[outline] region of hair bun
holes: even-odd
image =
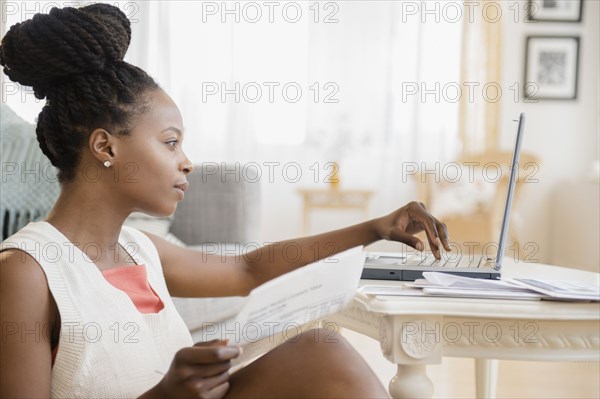
[[[114,63],[122,61],[129,46],[131,38],[130,22],[124,13],[116,7],[108,4],[93,4],[80,8],[52,8],[49,14],[35,14],[32,19],[13,25],[3,38],[0,48],[0,64],[5,67],[4,72],[11,80],[33,88],[37,98],[43,98],[48,87],[80,74],[103,71],[110,68]]]

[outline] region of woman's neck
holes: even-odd
[[[122,258],[127,257],[126,252],[117,244],[123,223],[130,212],[123,209],[117,198],[111,197],[100,184],[95,185],[82,183],[78,184],[64,185],[61,189],[61,194],[46,218],[45,221],[51,224],[75,245],[93,260],[100,269],[109,268],[115,265],[122,265],[128,260]]]

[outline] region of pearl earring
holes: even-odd
[[[105,160],[107,161],[104,161],[103,165],[107,168],[111,166],[111,162],[109,160]]]

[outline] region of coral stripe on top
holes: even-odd
[[[131,299],[137,310],[142,314],[157,313],[165,307],[160,298],[154,291],[149,284],[147,278],[147,271],[145,265],[133,265],[131,266],[124,266],[108,269],[101,272],[104,277],[110,284],[126,293]],[[58,344],[52,351],[52,364],[54,364],[58,348]]]

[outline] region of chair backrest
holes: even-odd
[[[464,164],[469,163],[476,164],[475,168],[482,168],[488,166],[492,167],[499,164],[503,171],[502,176],[502,180],[508,180],[513,155],[513,151],[506,151],[492,150],[476,154],[466,155],[460,158],[458,162]],[[536,173],[539,167],[539,158],[531,153],[521,152],[519,158],[518,166],[519,168],[519,172],[517,176],[517,182],[523,182]]]
[[[463,177],[468,176],[469,170],[476,170],[476,178],[481,177],[482,173],[487,173],[489,178],[487,181],[496,181],[497,187],[502,188],[507,186],[513,154],[512,151],[506,151],[493,150],[475,154],[468,154],[458,159],[455,163],[462,168]],[[515,200],[524,182],[528,182],[535,181],[537,173],[539,169],[539,158],[531,153],[521,152],[518,165],[519,169],[516,182]],[[431,204],[433,192],[432,186],[439,183],[431,173],[421,171],[414,175],[417,185],[417,192],[419,200],[429,206]],[[504,201],[506,197],[496,196],[497,200]],[[443,168],[438,168],[442,171],[441,175],[443,175]],[[441,176],[441,180],[444,181],[444,176]]]
[[[188,245],[200,245],[208,243],[237,243],[244,244],[258,241],[259,223],[260,183],[254,168],[245,168],[241,164],[211,163],[196,165],[193,172],[187,176],[190,186],[183,199],[178,205],[170,231]]]
[[[485,249],[488,256],[496,256],[495,247],[486,245],[499,239],[504,212],[512,157],[512,152],[488,151],[483,153],[463,156],[454,163],[464,167],[461,182],[454,183],[450,181],[454,175],[436,181],[433,175],[426,172],[432,170],[431,166],[425,172],[414,176],[419,193],[419,200],[424,203],[434,215],[447,224],[452,240],[466,251],[477,251]],[[509,242],[517,242],[520,228],[518,212],[519,199],[526,183],[535,181],[539,165],[538,158],[530,153],[521,152],[518,166],[519,170],[513,201],[511,216],[511,228],[509,232]],[[480,243],[478,248],[464,246],[468,243]],[[443,167],[439,167],[440,174],[444,174]]]

